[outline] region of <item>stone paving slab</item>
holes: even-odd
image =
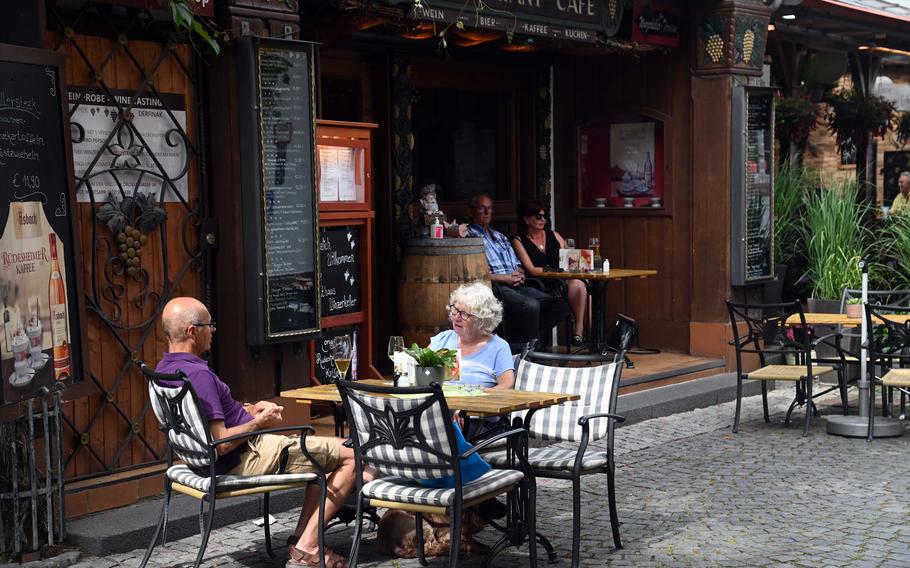
[[[910,436],[874,441],[827,436],[824,415],[814,420],[809,436],[801,437],[802,409],[797,409],[795,423],[784,427],[781,419],[792,397],[792,389],[781,388],[769,394],[773,420],[767,425],[761,418],[761,397],[744,399],[741,432],[732,434],[733,402],[622,427],[616,432],[618,505],[624,549],[613,550],[606,501],[605,476],[588,476],[582,482],[582,566],[906,566],[910,539],[910,507],[906,506],[910,477]],[[282,567],[287,557],[283,542],[295,523],[297,511],[277,514],[273,532],[278,559],[267,558],[261,529],[247,521],[213,531],[203,566]],[[567,498],[567,481],[538,480],[538,529],[550,537],[561,558],[560,566],[568,566],[571,546],[571,506]],[[196,536],[157,547],[150,567],[191,566],[200,538]],[[376,535],[368,533],[362,546],[359,566],[418,568],[417,559],[390,559],[380,554],[372,543]],[[136,567],[144,549],[129,552],[100,558],[84,556],[73,566]],[[513,568],[528,565],[528,549],[505,550],[493,565]],[[354,530],[343,528],[328,533],[328,545],[347,554]],[[461,565],[468,567],[480,566],[482,558],[463,555]],[[479,540],[492,545],[496,534],[487,529]],[[448,558],[430,559],[430,566],[446,566]],[[547,566],[543,550],[539,550],[539,565]]]

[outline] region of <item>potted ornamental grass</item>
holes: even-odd
[[[425,386],[435,382],[442,383],[446,378],[447,372],[455,367],[456,357],[456,350],[443,348],[436,350],[429,347],[421,348],[415,343],[410,347],[403,350],[416,361],[415,374],[415,386]]]

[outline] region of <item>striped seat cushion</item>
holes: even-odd
[[[581,396],[579,400],[545,408],[532,415],[529,428],[530,437],[558,441],[580,441],[582,436],[582,427],[578,425],[578,419],[585,415],[611,412],[611,406],[615,400],[614,385],[618,368],[616,363],[591,367],[574,368],[546,366],[524,360],[520,364],[516,378],[515,389],[520,390],[562,393],[574,393]],[[590,423],[590,440],[597,440],[607,436],[609,420],[598,420]],[[526,411],[513,413],[513,417],[524,418]]]
[[[298,474],[282,474],[255,476],[220,475],[216,477],[216,491],[223,491],[249,487],[297,483],[311,482],[317,479],[317,475],[313,473],[300,473]],[[211,476],[200,476],[186,465],[181,464],[170,467],[167,471],[168,478],[173,482],[205,492],[209,491],[211,480]]]
[[[571,470],[574,466],[578,449],[544,448],[528,448],[528,462],[534,470]],[[593,451],[587,451],[582,462],[582,470],[588,470],[605,467],[608,462],[607,452]],[[484,458],[495,467],[503,467],[509,465],[505,450],[491,453],[484,454]]]
[[[393,502],[446,507],[452,504],[455,494],[455,490],[450,488],[428,488],[421,486],[417,480],[399,477],[386,477],[371,481],[363,486],[363,495],[369,498]],[[521,471],[506,469],[493,469],[477,479],[463,487],[463,500],[468,501],[489,494],[496,494],[522,480],[524,475]]]

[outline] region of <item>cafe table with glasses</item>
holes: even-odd
[[[507,415],[513,412],[528,410],[525,423],[536,410],[580,399],[580,395],[572,393],[558,393],[527,391],[507,389],[468,389],[454,381],[446,383],[442,389],[449,409],[462,411],[472,417],[482,418],[490,416]],[[291,398],[302,404],[309,404],[315,401],[329,402],[339,406],[342,401],[340,393],[335,383],[294,389],[280,392],[282,397]],[[508,523],[510,535],[514,531],[520,533],[526,525],[521,516],[521,507],[510,508]],[[391,386],[393,381],[378,379],[370,379],[357,382],[364,384]],[[548,550],[552,560],[555,554],[548,542],[538,532],[538,537]],[[518,450],[510,437],[508,446],[512,452]],[[513,422],[513,427],[523,427],[523,422],[516,418]],[[517,535],[511,538],[521,541],[528,535]]]
[[[591,333],[589,350],[600,353],[606,352],[604,321],[605,315],[607,283],[613,281],[636,278],[646,278],[658,275],[657,270],[643,269],[630,269],[614,268],[608,271],[601,271],[597,270],[578,272],[545,269],[536,276],[541,278],[566,280],[573,279],[580,279],[585,283],[591,303]]]

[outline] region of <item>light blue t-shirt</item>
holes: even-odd
[[[496,334],[492,334],[487,342],[482,348],[471,355],[462,357],[460,370],[461,381],[467,384],[478,384],[485,388],[490,388],[497,385],[497,377],[508,370],[514,370],[513,359],[508,343]],[[458,349],[457,336],[453,330],[446,330],[430,338],[430,347],[434,349]]]

